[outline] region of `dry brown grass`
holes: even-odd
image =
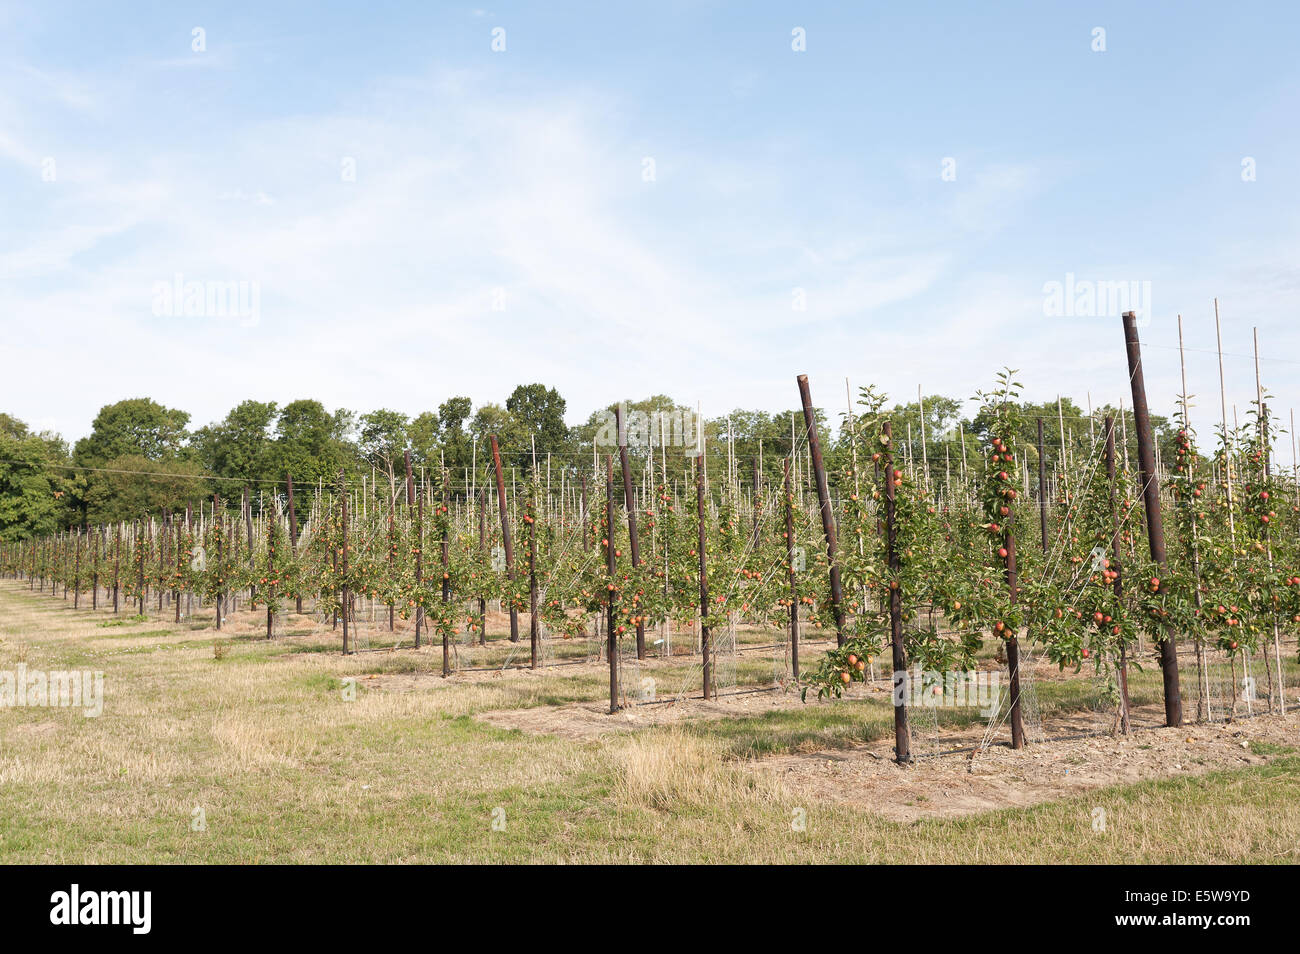
[[[73,612],[63,601],[29,594],[24,584],[0,580],[0,667],[97,668],[105,672],[104,716],[94,719],[61,709],[0,709],[0,860],[24,862],[150,862],[661,861],[806,862],[1294,861],[1300,840],[1300,760],[1282,753],[1241,770],[1102,789],[1032,807],[897,825],[865,806],[839,803],[790,778],[766,775],[735,755],[746,749],[694,722],[586,738],[528,734],[488,725],[473,716],[486,711],[602,698],[601,676],[580,667],[469,680],[436,678],[441,649],[353,655],[312,651],[306,640],[253,640],[253,621],[221,633],[155,621],[105,628],[108,613]],[[1106,805],[1111,826],[1103,835],[1091,830],[1091,810]],[[734,731],[762,735],[769,725],[758,718]],[[344,700],[343,679],[357,679],[356,701]],[[191,830],[194,808],[203,808],[206,830]],[[491,827],[496,809],[508,820],[504,832]],[[212,654],[217,639],[229,646],[222,660]],[[807,820],[803,830],[791,824],[798,810]]]

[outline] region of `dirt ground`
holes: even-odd
[[[927,818],[949,818],[1002,808],[1024,807],[1105,786],[1268,763],[1271,757],[1251,751],[1252,741],[1300,749],[1300,714],[1292,710],[1286,715],[1261,715],[1227,724],[1201,724],[1179,729],[1153,728],[1135,730],[1128,738],[1096,734],[1095,714],[1078,713],[1055,719],[1041,727],[1048,741],[1036,741],[1017,752],[1003,741],[984,746],[984,726],[943,730],[937,735],[916,734],[913,745],[919,756],[908,766],[894,763],[892,738],[848,748],[768,757],[745,763],[751,772],[778,776],[786,789],[806,793],[815,800],[863,807],[889,820],[908,823]],[[741,692],[710,701],[687,699],[659,705],[638,705],[611,716],[604,704],[588,703],[487,712],[478,717],[494,726],[580,739],[693,720],[751,716],[801,705],[797,693],[778,689]],[[1157,707],[1142,707],[1133,711],[1134,723],[1156,723],[1163,712]]]
[[[794,790],[805,791],[817,799],[865,807],[889,819],[906,823],[928,818],[948,818],[1001,808],[1023,807],[1101,787],[1177,775],[1198,775],[1213,771],[1268,763],[1270,756],[1253,754],[1251,742],[1265,742],[1293,748],[1300,744],[1300,717],[1290,711],[1287,716],[1265,715],[1232,723],[1143,730],[1125,738],[1103,737],[1036,743],[1018,751],[1000,744],[972,753],[920,758],[910,766],[898,766],[892,759],[892,741],[843,751],[772,757],[755,764],[755,771],[777,773]]]

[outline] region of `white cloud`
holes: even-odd
[[[1033,162],[962,166],[961,189],[945,191],[936,174],[898,194],[876,182],[870,218],[853,208],[806,215],[816,223],[793,221],[787,200],[792,176],[779,150],[688,150],[681,142],[661,142],[660,178],[649,197],[640,178],[643,131],[626,128],[616,104],[596,95],[500,94],[483,77],[461,72],[391,80],[362,91],[333,114],[221,126],[219,145],[203,149],[157,140],[130,142],[120,154],[62,146],[58,189],[39,194],[39,178],[22,188],[46,225],[31,232],[0,229],[0,310],[29,334],[9,335],[12,412],[66,422],[69,439],[84,433],[100,404],[142,392],[189,411],[203,424],[248,397],[285,401],[306,396],[353,408],[431,409],[455,392],[500,402],[515,384],[539,380],[559,387],[575,420],[619,397],[665,392],[718,413],[739,405],[778,409],[795,404],[794,375],[809,371],[817,400],[838,409],[846,375],[857,385],[878,382],[898,400],[910,400],[919,381],[928,391],[968,396],[1005,363],[1019,368],[1034,398],[1092,390],[1095,402],[1117,399],[1126,383],[1119,328],[1091,329],[1042,318],[1041,277],[972,267],[967,260],[1048,184]],[[192,281],[259,281],[262,313],[256,326],[151,315],[151,289],[179,272]],[[0,101],[19,118],[0,139],[0,152],[23,162],[39,160],[42,118]],[[1296,277],[1277,256],[1268,309],[1283,308]],[[1151,397],[1162,406],[1170,390],[1168,363],[1153,355]],[[808,311],[790,309],[795,286],[807,289]],[[356,159],[356,182],[339,175],[343,157]],[[505,311],[492,307],[496,289],[504,290]],[[1168,325],[1157,322],[1148,335],[1168,337]],[[922,201],[935,216],[915,216]]]

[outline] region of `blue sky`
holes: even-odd
[[[245,397],[419,413],[455,393],[500,403],[516,383],[539,380],[560,388],[574,423],[614,399],[664,392],[718,415],[734,407],[789,408],[797,372],[809,373],[817,402],[839,410],[846,377],[907,400],[917,389],[968,397],[1005,364],[1020,369],[1030,397],[1129,401],[1118,315],[1048,315],[1045,282],[1149,282],[1148,386],[1157,410],[1169,409],[1178,384],[1175,315],[1184,314],[1198,425],[1208,429],[1218,409],[1212,298],[1220,298],[1230,401],[1244,414],[1254,388],[1250,329],[1259,327],[1265,383],[1281,413],[1300,402],[1297,306],[1300,295],[1300,72],[1294,50],[1300,15],[1293,4],[958,3],[352,4],[46,3],[0,4],[0,308],[6,327],[4,410],[78,438],[101,404],[142,393],[211,421]],[[157,312],[156,289],[177,277],[205,286],[242,282],[257,289],[257,312],[242,319]],[[805,30],[806,51],[792,50],[793,29]],[[1105,52],[1092,50],[1094,28],[1105,29]],[[505,51],[491,49],[495,28],[505,29]]]

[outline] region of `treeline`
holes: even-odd
[[[498,437],[504,465],[519,477],[544,467],[557,479],[562,468],[571,473],[591,469],[593,448],[604,454],[617,445],[612,403],[575,428],[565,424],[566,401],[555,388],[529,383],[516,387],[504,404],[486,403],[475,409],[470,398],[458,395],[414,416],[386,408],[359,414],[306,398],[283,405],[247,399],[215,423],[192,429],[190,413],[143,398],[127,399],[102,407],[88,435],[71,446],[58,434],[34,431],[12,415],[0,413],[0,540],[22,539],[80,525],[105,523],[183,508],[213,494],[237,501],[245,487],[252,495],[282,493],[287,473],[301,486],[333,482],[341,469],[351,479],[404,480],[406,452],[417,470],[446,466],[454,483],[475,468],[479,486],[485,485],[491,464],[489,435]],[[765,482],[780,479],[782,458],[808,449],[802,411],[769,412],[741,410],[697,421],[693,409],[660,395],[623,402],[625,433],[637,469],[652,464],[673,479],[682,474],[702,432],[711,473],[747,484],[759,459]],[[894,432],[906,455],[927,463],[936,480],[962,464],[963,454],[976,454],[987,422],[959,417],[963,400],[934,395],[893,407]],[[1034,420],[1044,417],[1046,458],[1069,461],[1072,451],[1085,457],[1109,408],[1096,409],[1091,420],[1073,401],[1023,405],[1031,432],[1021,436],[1025,447],[1035,446]],[[842,411],[816,414],[829,469],[837,474],[853,421]],[[1162,445],[1172,440],[1165,418],[1154,419]],[[1126,414],[1128,444],[1135,459],[1136,438],[1131,414]]]

